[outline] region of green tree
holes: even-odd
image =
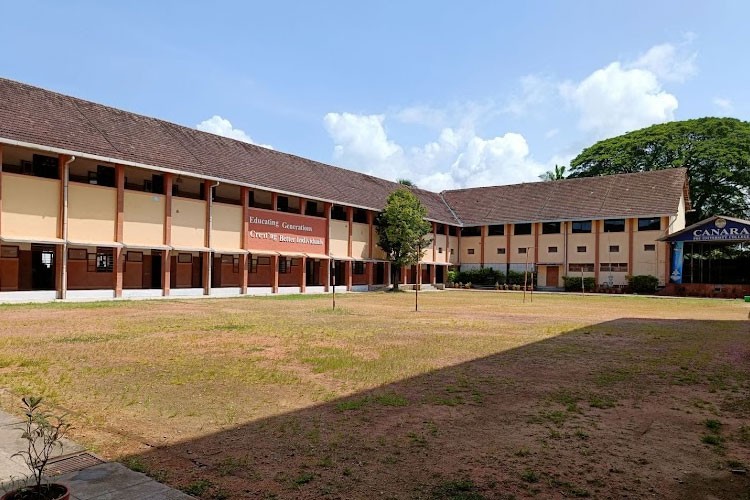
[[[386,205],[375,221],[380,246],[391,261],[391,275],[395,290],[397,290],[401,267],[415,265],[420,259],[422,250],[431,244],[431,239],[425,237],[433,230],[431,224],[425,220],[427,211],[418,198],[408,189],[400,188],[389,195]]]
[[[691,200],[694,212],[688,214],[689,224],[715,214],[745,217],[750,216],[750,123],[732,118],[713,118],[709,117],[656,125],[601,141],[583,150],[571,163],[571,177],[583,177],[654,170],[685,166],[688,170]]]
[[[547,181],[561,180],[565,178],[566,166],[561,166],[555,165],[554,170],[552,171],[548,171],[538,177],[542,180]]]
[[[398,184],[408,187],[416,187],[416,186],[411,180],[404,178],[397,180]]]

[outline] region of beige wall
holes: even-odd
[[[435,262],[446,263],[448,262],[448,253],[446,252],[447,246],[447,238],[444,234],[440,234],[434,235],[433,233],[432,238],[434,239],[435,253]],[[442,253],[438,250],[442,248]]]
[[[240,249],[242,241],[242,207],[233,205],[218,203],[213,203],[212,208],[212,219],[211,244],[212,248],[223,249]]]
[[[574,234],[572,232],[572,225],[569,225],[568,244],[567,255],[569,263],[595,263],[595,234],[593,231],[596,229],[592,227],[592,233]],[[586,246],[586,253],[580,253],[576,250],[578,246]]]
[[[346,257],[348,254],[348,222],[337,220],[330,220],[330,232],[329,247],[330,251],[334,256],[341,257]]]
[[[462,264],[477,264],[481,263],[481,237],[479,236],[461,237],[460,262]],[[473,255],[468,253],[471,248],[474,252]]]
[[[68,189],[68,240],[82,242],[115,242],[115,227],[117,196],[117,190],[113,188],[75,183],[70,183]]]
[[[172,245],[180,247],[200,248],[205,246],[206,214],[206,201],[180,198],[172,198],[172,218],[171,241]]]
[[[125,243],[137,245],[163,245],[165,202],[164,195],[125,190],[124,197],[123,239]]]
[[[533,247],[535,243],[533,234],[531,235],[511,235],[511,248],[506,250],[506,255],[509,255],[509,262],[519,264],[525,263],[527,260],[526,254],[520,253],[519,248]],[[533,264],[534,258],[534,248],[529,248],[528,262]]]
[[[373,259],[387,259],[385,254],[378,244],[378,236],[376,227],[373,224],[372,232],[373,244],[374,242],[373,249]]]
[[[491,268],[504,271],[506,263],[507,263],[508,251],[506,247],[507,240],[506,236],[485,236],[485,263],[486,267],[493,267]],[[505,249],[506,253],[504,254],[498,254],[498,248]]]
[[[565,254],[565,235],[562,233],[558,234],[540,234],[538,241],[538,263],[554,264],[563,263]],[[557,252],[550,252],[549,247],[557,247]]]
[[[459,261],[459,255],[460,253],[458,248],[459,246],[459,238],[456,236],[449,236],[449,246],[448,244],[449,250],[448,252],[449,256],[449,260],[452,265],[458,265]]]
[[[2,192],[2,218],[1,227],[3,236],[45,239],[58,238],[58,222],[60,202],[60,181],[29,176],[3,173]]]
[[[666,243],[659,242],[655,241],[666,232],[662,231],[637,231],[637,220],[635,220],[636,224],[633,239],[633,275],[653,275],[658,277],[661,283],[664,279],[665,269],[664,259],[666,254]],[[646,251],[644,246],[650,244],[655,245],[655,251]]]
[[[352,223],[352,257],[359,259],[365,258],[369,258],[369,224],[359,223]]]

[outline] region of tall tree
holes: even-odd
[[[394,285],[394,290],[398,289],[398,281],[401,267],[417,264],[421,257],[421,250],[431,244],[431,239],[425,237],[432,231],[432,225],[425,219],[427,211],[418,198],[409,190],[405,188],[400,188],[389,195],[386,205],[375,221],[380,246],[386,254],[391,262],[391,280]]]
[[[566,176],[566,166],[558,166],[556,163],[554,170],[546,172],[538,177],[542,180],[545,181],[563,180]]]
[[[571,163],[571,177],[582,177],[653,170],[684,166],[688,169],[691,199],[694,211],[688,214],[688,220],[692,223],[714,214],[721,214],[740,217],[750,217],[750,123],[732,118],[713,118],[709,117],[656,125],[601,141],[582,151]]]

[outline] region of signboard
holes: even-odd
[[[684,243],[680,241],[673,243],[672,249],[671,269],[670,278],[670,282],[677,284],[682,284],[683,256],[683,251]]]
[[[270,250],[274,251],[324,254],[326,238],[326,219],[254,208],[249,208],[248,213],[248,249],[253,250]]]
[[[727,242],[750,241],[750,225],[739,221],[718,217],[697,226],[679,233],[669,238],[670,241],[719,242]]]

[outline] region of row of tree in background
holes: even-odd
[[[543,180],[559,180],[566,177],[571,178],[638,172],[686,166],[688,170],[691,202],[694,211],[687,213],[688,225],[715,214],[746,218],[750,217],[750,123],[732,118],[709,118],[711,117],[659,124],[601,141],[585,149],[571,162],[569,167],[555,165],[555,169],[540,176]]]

